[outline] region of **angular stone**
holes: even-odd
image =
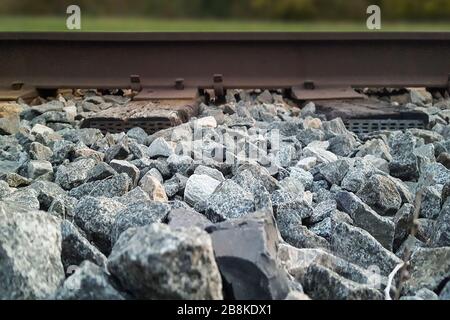
[[[0,203],[0,299],[10,300],[19,299],[45,299],[50,297],[64,280],[64,272],[61,260],[61,233],[57,220],[44,212],[33,211],[29,209]]]
[[[103,268],[106,266],[106,257],[82,235],[75,225],[66,220],[61,222],[62,246],[61,258],[66,274],[73,267],[81,265],[81,263],[87,260]]]
[[[440,293],[439,296],[439,300],[446,300],[446,301],[450,300],[450,282],[447,282],[447,283]]]
[[[42,160],[49,161],[53,154],[53,152],[50,148],[45,146],[38,142],[34,142],[30,144],[30,149],[29,151],[31,159],[36,160]]]
[[[168,198],[164,188],[162,184],[158,181],[158,179],[149,174],[145,174],[143,178],[139,181],[139,185],[143,191],[144,190],[147,193],[152,201],[163,202],[167,202]]]
[[[114,221],[111,232],[111,243],[116,243],[122,233],[131,228],[140,227],[155,223],[159,223],[163,221],[171,210],[170,206],[167,204],[145,200],[140,200],[140,201],[130,204],[125,208],[121,209],[117,214]]]
[[[432,186],[437,184],[444,185],[450,181],[450,170],[446,168],[440,163],[433,163],[428,165],[425,165],[423,169],[418,182],[418,186],[421,187]]]
[[[28,186],[31,182],[32,180],[22,176],[16,173],[4,173],[0,178],[1,179],[5,181],[9,186],[10,187],[15,188],[24,186]]]
[[[364,145],[360,147],[358,153],[355,155],[362,158],[368,155],[370,155],[378,157],[387,161],[391,161],[392,157],[390,153],[389,146],[381,139],[374,139],[366,142]]]
[[[88,171],[86,181],[89,182],[106,179],[117,174],[117,173],[111,166],[106,163],[102,162],[96,164],[93,168]]]
[[[393,244],[394,251],[398,251],[397,250],[408,236],[413,226],[414,218],[414,206],[410,204],[404,204],[399,210],[394,217],[393,221],[395,225],[394,246]]]
[[[336,200],[338,209],[348,213],[353,220],[355,225],[367,231],[382,245],[387,249],[392,251],[393,241],[394,241],[395,225],[390,219],[379,215],[354,194],[346,191],[341,191],[336,196]]]
[[[63,188],[66,190],[69,190],[79,186],[87,180],[89,171],[95,167],[97,161],[87,158],[89,159],[81,159],[77,161],[70,163],[67,165],[62,165],[58,167],[55,178],[55,182],[59,184]]]
[[[88,196],[79,201],[75,209],[75,214],[74,221],[86,234],[88,240],[93,242],[103,253],[107,254],[110,252],[112,245],[110,237],[111,237],[111,233],[117,214],[124,206],[115,200],[102,197],[96,198]]]
[[[220,182],[224,181],[225,179],[223,175],[219,170],[202,165],[200,165],[195,169],[194,174],[199,175],[206,175]]]
[[[326,268],[334,272],[344,278],[359,284],[369,285],[372,287],[378,287],[387,283],[387,278],[380,275],[372,270],[365,269],[336,256],[335,256],[323,249],[308,249],[310,248],[298,249],[286,244],[281,244],[278,253],[278,258],[291,275],[298,281],[303,284],[307,281],[306,276],[310,266],[315,264]]]
[[[107,149],[105,153],[105,162],[109,163],[111,161],[114,159],[123,160],[127,158],[130,153],[129,144],[129,142],[126,136],[123,138],[116,144]]]
[[[420,248],[413,253],[410,262],[411,267],[410,272],[411,276],[410,280],[406,283],[405,292],[412,293],[424,288],[431,290],[436,292],[439,288],[450,276],[450,247],[445,247],[441,248],[432,249],[426,248]]]
[[[239,166],[239,167],[235,173],[235,175],[245,170],[250,170],[253,175],[257,180],[261,181],[263,185],[269,193],[271,193],[280,188],[279,182],[274,178],[270,175],[269,171],[263,167],[257,165],[251,164],[246,164]]]
[[[245,190],[232,180],[224,180],[206,200],[206,210],[205,214],[211,221],[216,222],[243,217],[249,213],[255,211],[254,196]]]
[[[441,163],[443,166],[450,170],[450,153],[448,153],[444,152],[439,155],[437,159],[437,162]]]
[[[220,184],[221,182],[207,175],[202,175],[194,174],[187,180],[186,187],[184,193],[184,201],[192,206],[193,206],[200,202],[205,201],[211,196],[216,189]]]
[[[40,208],[40,204],[38,198],[39,193],[35,190],[25,189],[19,189],[8,196],[4,201],[12,204],[19,205],[24,208],[31,210],[39,210]]]
[[[130,190],[131,184],[131,179],[125,173],[121,173],[123,174],[116,175],[109,179],[101,181],[95,181],[86,183],[76,188],[72,189],[69,193],[70,196],[80,199],[84,197],[89,195],[95,197],[119,197],[124,195]]]
[[[172,173],[179,173],[188,176],[192,174],[194,170],[194,161],[191,157],[184,155],[186,156],[175,155],[177,154],[171,154],[167,160],[167,162]]]
[[[395,135],[390,144],[391,144],[391,153],[393,158],[389,165],[390,169],[390,174],[395,177],[399,178],[403,180],[413,180],[418,178],[419,174],[419,166],[417,156],[413,153],[416,146],[416,141],[414,137],[411,132],[405,132],[407,133]]]
[[[334,162],[338,160],[337,156],[333,153],[313,143],[309,143],[303,150],[303,155],[306,157],[314,157],[316,158],[318,163],[327,163]]]
[[[442,198],[441,200],[442,189],[437,186],[429,186],[422,189],[422,193],[420,213],[421,218],[433,219],[437,219],[440,213]]]
[[[348,171],[341,183],[341,187],[346,190],[355,193],[359,191],[368,178],[373,175],[376,171],[375,167],[369,162],[365,160],[357,158],[354,163],[354,166],[348,170]]]
[[[402,204],[402,200],[400,195],[395,184],[390,179],[386,177],[381,175],[375,174],[370,177],[358,192],[357,194],[361,199],[363,201],[377,212],[382,215],[392,215],[396,213],[400,208]]]
[[[128,129],[127,135],[128,137],[137,141],[137,143],[144,145],[146,140],[148,137],[148,136],[144,129],[143,129],[139,127],[136,127],[129,130]]]
[[[27,171],[28,177],[31,179],[35,179],[46,174],[53,173],[53,168],[51,163],[47,161],[43,160],[31,160],[28,164]]]
[[[276,262],[279,235],[272,216],[256,213],[251,217],[223,222],[207,228],[212,238],[215,255],[224,283],[224,294],[226,299],[247,300],[254,300],[281,299],[285,298],[289,291],[287,276]]]
[[[136,187],[124,195],[119,197],[116,197],[113,199],[121,203],[126,206],[127,206],[136,202],[142,201],[146,201],[146,200],[150,201],[150,197],[149,196],[142,188],[138,187]]]
[[[145,227],[129,229],[121,235],[108,260],[108,270],[117,278],[121,285],[137,299],[222,299],[222,282],[215,260],[210,236],[205,232],[197,228],[183,229],[174,230],[164,224],[153,224]]]
[[[303,169],[295,167],[291,167],[290,170],[290,177],[293,179],[297,180],[303,185],[306,190],[310,190],[312,187],[314,179],[313,175],[309,172]]]
[[[337,255],[345,259],[362,267],[368,268],[374,266],[378,267],[382,275],[387,275],[391,273],[397,265],[403,262],[391,252],[386,249],[373,237],[366,230],[351,226],[345,223],[338,223],[335,227],[331,244],[333,252]]]
[[[448,198],[446,202],[445,202],[433,228],[431,238],[431,242],[434,247],[450,246],[450,198]]]
[[[161,156],[164,157],[168,157],[174,153],[175,148],[175,144],[171,142],[167,142],[164,138],[161,137],[156,139],[150,144],[149,149],[149,157],[154,158]]]
[[[124,298],[111,283],[109,277],[102,267],[101,268],[94,264],[86,260],[75,272],[75,273],[66,280],[61,288],[60,287],[53,298],[57,300],[124,300]]]
[[[319,300],[383,300],[383,295],[377,290],[367,285],[357,283],[342,277],[328,268],[313,263],[308,269],[305,278],[304,290],[312,299]]]
[[[330,146],[329,148],[331,152],[337,155],[342,157],[346,157],[350,155],[356,149],[359,144],[355,138],[351,135],[347,134],[342,134],[344,135],[339,135],[330,139],[329,142],[330,142]]]
[[[419,240],[424,242],[429,244],[433,235],[436,223],[436,220],[429,219],[423,218],[419,218],[421,219],[416,219],[415,222],[417,229],[416,235]]]
[[[100,130],[99,129],[91,128],[82,128],[80,129],[76,129],[70,130],[64,133],[63,135],[64,139],[70,141],[74,143],[78,143],[81,142],[88,147],[89,147],[93,146],[96,142],[100,140],[104,137]]]
[[[418,248],[425,247],[425,243],[422,242],[415,237],[411,235],[408,235],[407,239],[402,243],[398,249],[395,254],[402,260],[409,259],[411,254],[412,253],[418,249]]]
[[[321,175],[332,185],[340,185],[342,181],[346,175],[351,166],[351,162],[347,159],[343,159],[337,161],[321,165],[318,169]]]
[[[140,170],[134,165],[127,161],[123,160],[113,160],[108,164],[118,173],[126,173],[130,178],[134,186],[135,185],[136,185],[139,179],[140,174]]]
[[[211,221],[210,221],[202,214],[191,209],[177,208],[179,209],[172,209],[167,217],[167,224],[172,228],[180,228],[199,227],[200,229],[204,229],[207,227],[212,225]]]

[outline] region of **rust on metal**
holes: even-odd
[[[313,90],[323,90],[311,96],[321,98],[324,94],[332,98],[332,91],[341,88],[368,87],[422,87],[445,88],[449,86],[448,76],[450,72],[450,33],[0,33],[0,88],[9,88],[18,78],[26,86],[41,89],[70,88],[129,88],[139,91],[161,91],[160,98],[175,98],[185,95],[183,91],[214,90],[219,96],[225,90],[233,88],[248,89],[282,89],[303,88],[305,83],[313,84]],[[299,99],[310,98],[312,93],[295,90]],[[183,79],[183,85],[177,83],[177,79]]]

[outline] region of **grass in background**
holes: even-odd
[[[243,32],[247,31],[252,32],[263,31],[278,32],[337,31],[367,31],[364,20],[360,23],[330,22],[280,22],[216,20],[175,20],[144,18],[120,18],[82,17],[82,27],[81,31],[88,32],[100,31],[113,32],[215,32],[238,31]],[[53,31],[70,31],[66,29],[66,17],[0,17],[0,32]],[[450,22],[448,23],[387,23],[383,24],[382,31],[450,31]]]

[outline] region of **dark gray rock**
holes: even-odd
[[[103,269],[88,261],[86,261],[65,281],[61,288],[60,287],[53,298],[57,300],[124,300],[124,296],[112,285],[109,277]]]
[[[170,206],[167,204],[145,200],[140,200],[140,201],[130,204],[125,208],[121,209],[116,216],[111,231],[111,243],[116,243],[122,233],[130,228],[140,227],[155,223],[163,222],[163,221],[171,210]]]
[[[53,148],[52,146],[53,155],[51,159],[51,162],[56,165],[58,165],[62,163],[65,159],[69,159],[72,157],[75,150],[75,144],[69,141],[63,140],[54,143]]]
[[[450,282],[447,282],[447,283],[440,293],[439,296],[439,300],[450,300]]]
[[[416,146],[416,140],[411,132],[405,132],[407,133],[394,135],[390,143],[391,147],[391,153],[393,158],[389,165],[390,170],[390,174],[395,177],[399,178],[403,180],[416,180],[419,176],[419,166],[417,156],[413,153]]]
[[[350,226],[346,223],[337,223],[335,227],[331,243],[332,249],[335,254],[345,259],[362,267],[368,268],[375,266],[379,268],[381,274],[386,276],[392,272],[396,266],[402,262],[400,259],[391,252],[383,247],[377,240],[366,231],[357,227]]]
[[[395,184],[388,177],[376,174],[370,177],[363,185],[357,194],[365,203],[371,207],[378,213],[382,215],[394,215],[402,205],[402,199]]]
[[[89,195],[95,197],[119,197],[126,194],[130,190],[131,184],[131,179],[124,173],[112,177],[112,178],[100,181],[96,181],[85,183],[78,187],[71,190],[68,194],[73,197],[80,199],[84,197]]]
[[[190,176],[194,171],[194,160],[190,157],[185,155],[183,156],[182,156],[174,154],[171,154],[167,160],[167,162],[172,173],[179,173],[186,176]]]
[[[423,218],[421,218],[416,220],[417,228],[417,233],[416,235],[419,240],[424,242],[429,244],[431,240],[435,231],[436,224],[436,220],[429,219]]]
[[[82,261],[88,260],[102,268],[106,268],[106,257],[82,235],[75,225],[66,220],[61,222],[62,246],[61,258],[66,274],[72,267],[81,265]]]
[[[181,228],[198,227],[202,229],[212,225],[212,222],[208,220],[205,216],[200,213],[195,211],[195,210],[183,208],[178,208],[176,209],[172,209],[168,215],[166,220],[168,225],[172,228]]]
[[[308,269],[305,278],[304,290],[312,299],[319,300],[383,300],[383,295],[377,290],[367,285],[357,283],[342,277],[328,268],[313,263]]]
[[[139,299],[222,299],[222,285],[220,275],[215,260],[210,236],[205,232],[197,228],[172,230],[169,226],[161,224],[153,224],[145,227],[129,229],[122,234],[108,259],[108,269],[118,280],[123,288]]]
[[[339,135],[334,137],[329,140],[330,144],[329,150],[333,153],[337,155],[342,157],[346,157],[350,155],[356,149],[359,144],[355,138],[351,135],[345,134],[341,135]]]
[[[418,182],[418,186],[421,188],[428,186],[438,185],[444,185],[450,181],[450,170],[446,168],[440,163],[433,163],[431,164],[425,165],[423,169]]]
[[[149,197],[148,193],[147,193],[139,187],[136,187],[124,195],[119,197],[115,197],[114,200],[115,200],[126,206],[130,205],[136,202],[143,201],[150,201],[150,197]]]
[[[420,213],[420,218],[435,219],[438,217],[441,210],[441,204],[442,200],[441,198],[442,192],[442,188],[435,186],[429,186],[422,189],[422,193]]]
[[[212,222],[218,222],[230,219],[241,218],[251,212],[255,211],[254,199],[253,195],[245,190],[232,180],[226,180],[220,184],[210,196],[206,199],[206,215]]]
[[[139,127],[137,127],[130,129],[127,133],[127,135],[128,137],[137,141],[137,143],[144,145],[148,136],[144,129],[143,129]]]
[[[348,172],[351,166],[351,161],[348,159],[343,159],[337,161],[321,165],[318,169],[321,175],[332,185],[340,185],[342,181]]]
[[[357,158],[354,163],[354,166],[348,170],[348,171],[341,183],[341,187],[346,190],[354,193],[358,192],[366,181],[371,176],[376,172],[376,168],[369,162],[363,159],[359,159]]]
[[[397,251],[401,245],[409,235],[413,226],[414,218],[414,206],[410,204],[404,204],[399,210],[394,217],[393,221],[395,225],[395,230],[394,243],[393,247],[394,251]]]
[[[108,164],[118,173],[126,173],[130,178],[133,184],[133,185],[137,185],[140,175],[140,170],[134,165],[127,161],[123,160],[113,160]]]
[[[123,160],[127,158],[130,153],[129,144],[128,138],[125,136],[116,144],[107,149],[105,153],[105,162],[109,163],[111,161],[114,159]]]
[[[75,214],[74,221],[86,234],[88,240],[93,242],[103,253],[108,254],[110,251],[112,246],[111,239],[111,234],[115,219],[119,211],[123,209],[123,205],[115,200],[102,197],[96,198],[88,196],[79,201],[75,209]]]
[[[256,179],[260,181],[269,193],[273,193],[276,190],[280,188],[279,182],[274,178],[271,176],[267,169],[264,168],[260,166],[252,164],[245,164],[240,166],[234,174],[236,175],[240,172],[247,170],[251,171],[251,172]]]
[[[388,250],[392,250],[393,242],[394,241],[395,225],[390,219],[379,215],[354,194],[346,191],[337,192],[336,199],[338,209],[348,213],[353,220],[355,225],[367,231],[382,245]]]
[[[411,254],[419,248],[425,247],[425,243],[419,240],[415,237],[411,235],[408,235],[408,236],[404,242],[403,242],[395,253],[400,259],[404,260],[410,256],[410,254]]]
[[[63,188],[66,190],[69,190],[79,186],[87,180],[89,171],[96,166],[96,162],[94,159],[86,158],[88,159],[81,159],[77,161],[70,163],[67,165],[60,165],[57,170],[55,178],[55,182],[59,184]]]
[[[70,141],[75,144],[81,142],[88,147],[89,147],[93,146],[96,142],[100,140],[104,137],[100,130],[99,129],[91,128],[83,128],[79,129],[74,129],[66,131],[63,135],[63,137],[66,141]]]
[[[19,299],[45,299],[51,296],[57,289],[64,279],[64,272],[61,260],[61,234],[58,221],[44,212],[35,211],[15,205],[0,204],[0,299],[10,300]]]
[[[408,294],[413,293],[423,288],[425,288],[437,292],[443,284],[447,281],[450,276],[450,247],[444,247],[442,248],[436,248],[432,249],[424,248],[420,248],[415,251],[411,257],[410,264],[410,272],[411,278],[406,283],[404,292]]]
[[[111,166],[106,163],[102,162],[96,164],[93,168],[88,171],[86,181],[89,182],[106,179],[117,174],[117,173]]]
[[[226,221],[207,228],[212,238],[215,255],[224,283],[224,294],[226,299],[247,300],[256,300],[281,299],[285,298],[289,291],[287,274],[276,264],[277,248],[279,241],[279,235],[272,216],[258,213],[244,219]]]
[[[437,247],[450,246],[450,197],[444,204],[434,226],[431,237],[431,242],[433,246]]]

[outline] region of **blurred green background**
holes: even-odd
[[[66,31],[66,6],[73,4],[80,5],[82,12],[82,31],[362,31],[366,30],[366,8],[371,4],[379,5],[382,10],[382,31],[450,31],[450,0],[136,0],[130,1],[116,0],[0,0],[0,31]]]

